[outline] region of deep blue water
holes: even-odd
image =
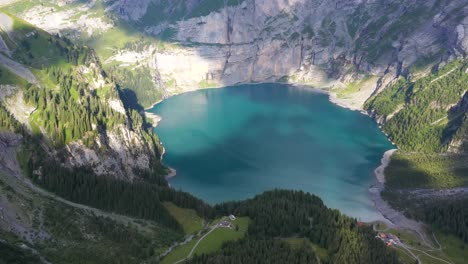
[[[373,170],[377,167],[384,152],[393,147],[370,118],[357,112],[339,107],[329,102],[328,96],[310,89],[304,89],[276,84],[260,84],[196,91],[172,97],[155,106],[150,111],[163,117],[155,130],[166,149],[163,162],[177,171],[177,176],[170,180],[170,184],[174,187],[191,193],[211,203],[249,198],[264,191],[276,188],[293,189],[300,189],[320,196],[329,207],[336,208],[349,215],[364,220],[371,220],[380,218],[369,198],[368,188],[375,180]]]

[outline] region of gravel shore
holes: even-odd
[[[376,208],[384,217],[391,226],[396,228],[400,228],[413,230],[421,234],[424,233],[424,229],[423,224],[414,220],[410,219],[403,215],[403,213],[398,211],[394,209],[381,197],[381,193],[385,187],[385,177],[384,173],[385,169],[389,164],[392,156],[396,150],[395,148],[384,153],[383,157],[381,161],[381,165],[375,169],[376,183],[369,188],[370,196]]]

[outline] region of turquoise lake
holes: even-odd
[[[167,165],[177,170],[177,175],[169,181],[174,188],[189,192],[210,203],[250,198],[266,190],[277,188],[303,190],[320,196],[328,207],[339,209],[346,214],[366,221],[380,219],[380,215],[374,208],[367,189],[376,180],[373,173],[385,151],[392,148],[391,144],[370,118],[358,112],[345,109],[335,105],[328,100],[328,95],[309,89],[277,84],[258,84],[196,91],[172,97],[157,105],[149,111],[163,117],[155,129],[166,149],[163,162]]]

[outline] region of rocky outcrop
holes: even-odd
[[[197,89],[201,83],[208,82],[214,86],[221,86],[241,83],[286,80],[297,83],[305,83],[318,87],[330,86],[343,87],[359,78],[358,72],[379,77],[373,85],[376,93],[401,74],[408,74],[412,65],[425,66],[458,56],[464,56],[468,50],[466,45],[468,38],[466,27],[468,8],[463,1],[451,1],[444,5],[437,1],[423,1],[407,0],[400,3],[394,3],[387,1],[340,1],[298,0],[278,1],[247,0],[236,6],[226,6],[205,16],[181,19],[166,26],[176,32],[172,39],[183,45],[177,47],[157,51],[157,67],[163,79],[176,79],[178,88],[174,92]],[[138,12],[142,13],[141,7]]]
[[[86,146],[80,141],[68,144],[65,149],[67,159],[64,164],[73,167],[90,167],[98,174],[103,175],[112,175],[116,177],[129,180],[133,180],[136,176],[137,172],[144,171],[148,171],[152,166],[151,162],[158,162],[155,152],[159,151],[149,144],[139,131],[132,131],[120,124],[119,126],[105,133],[98,136],[95,140],[97,145],[94,149]]]
[[[139,123],[131,123],[137,120],[131,120],[121,100],[115,91],[114,95],[101,100],[111,109],[121,115],[125,116],[126,121],[105,129],[95,124],[92,129],[99,132],[94,138],[92,146],[84,144],[82,140],[75,141],[68,144],[60,151],[58,156],[66,166],[73,167],[90,167],[99,175],[112,175],[115,177],[128,180],[132,180],[142,171],[148,172],[152,169],[154,165],[159,163],[159,150],[155,141],[150,134],[143,129]],[[80,70],[83,77],[83,81],[91,85],[88,87],[95,90],[106,89],[116,90],[115,84],[111,83],[101,74],[102,70],[99,65],[99,61],[92,63],[88,66],[81,66]]]
[[[99,34],[112,28],[113,24],[108,21],[104,18],[98,17],[92,14],[91,10],[94,6],[96,1],[90,1],[85,4],[79,5],[81,1],[69,1],[66,3],[60,0],[57,4],[62,7],[73,2],[79,2],[74,4],[79,6],[75,8],[67,10],[62,8],[46,7],[42,5],[38,5],[30,9],[22,15],[23,19],[48,32],[54,34],[63,34],[70,38],[75,39],[85,36],[89,38],[98,36]]]
[[[65,41],[58,39],[53,40],[51,35],[49,41],[50,47],[43,47],[51,50],[59,45],[60,50],[70,52],[64,55],[63,61],[72,60],[72,58],[81,57],[66,65],[70,68],[66,71],[62,71],[56,67],[44,64],[43,68],[31,72],[31,67],[0,54],[0,63],[18,79],[2,81],[13,82],[9,85],[0,85],[0,106],[32,133],[40,133],[45,137],[41,145],[50,154],[50,158],[68,167],[90,167],[98,174],[112,175],[118,178],[132,180],[142,171],[150,171],[159,164],[159,154],[158,143],[155,137],[143,128],[142,116],[135,112],[125,108],[121,100],[115,83],[104,72],[99,59],[94,51],[87,48],[69,45]],[[40,90],[33,99],[26,102],[23,94],[27,94],[29,89]],[[14,40],[20,43],[31,36],[25,36],[13,30],[10,35],[15,36]],[[58,93],[74,93],[74,96],[59,96]],[[35,76],[36,71],[40,73],[41,79]],[[21,79],[30,83],[26,88],[24,83]],[[51,107],[57,111],[50,112]],[[54,133],[63,136],[58,138]],[[4,168],[9,164],[1,164]],[[60,115],[62,119],[57,121]],[[50,99],[55,96],[55,100]]]
[[[383,0],[336,0],[332,1],[318,0],[247,0],[210,2],[191,0],[133,0],[104,1],[107,6],[105,11],[128,21],[145,32],[154,35],[156,42],[141,49],[126,48],[114,51],[114,56],[106,57],[106,63],[118,63],[122,66],[138,67],[142,65],[151,66],[155,89],[161,89],[164,96],[207,87],[214,87],[253,82],[285,81],[319,87],[346,88],[348,84],[369,76],[376,76],[372,90],[350,95],[342,102],[358,108],[362,107],[362,97],[381,91],[393,80],[400,75],[415,75],[414,67],[419,71],[427,70],[434,65],[458,56],[466,56],[468,49],[468,7],[464,0],[442,1],[405,0],[398,2]],[[37,10],[31,9],[21,16],[27,20],[42,26],[47,30],[60,33],[75,39],[87,34],[87,26],[76,27],[70,32],[69,24],[76,25],[62,14],[63,21],[48,27],[40,21]],[[75,8],[70,9],[76,17],[83,10],[93,13],[94,0]],[[93,31],[103,35],[110,27],[102,25]],[[51,16],[69,11],[65,8],[61,10],[47,9]],[[89,17],[82,17],[77,25],[87,22]],[[164,43],[176,43],[177,45],[160,45],[159,38]],[[94,26],[100,23],[89,22]]]
[[[455,153],[466,153],[468,150],[468,92],[466,92],[458,104],[452,107],[449,112],[449,119],[451,119],[447,131],[449,131],[452,136],[448,139],[448,152]]]

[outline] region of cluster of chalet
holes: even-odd
[[[228,216],[229,220],[230,220],[229,222],[228,220],[224,220],[219,223],[219,227],[230,228],[232,229],[234,227],[232,223],[230,221],[234,221],[235,219],[236,221],[236,217],[232,214]]]
[[[384,233],[379,233],[377,237],[381,239],[387,246],[392,246],[397,244],[397,237],[389,233],[388,234]]]

